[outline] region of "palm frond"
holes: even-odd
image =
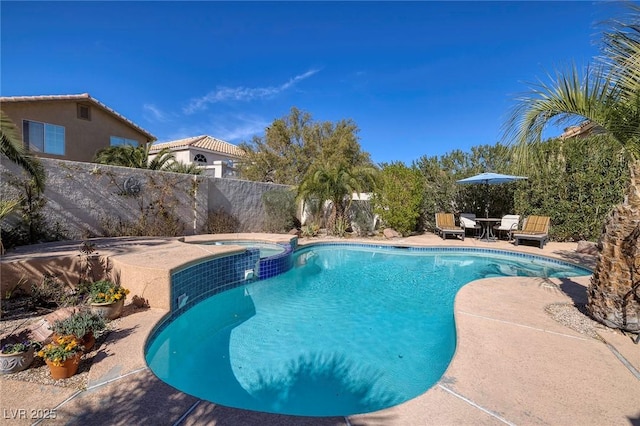
[[[5,156],[10,160],[25,170],[34,180],[36,187],[39,191],[44,191],[46,176],[44,169],[37,158],[27,153],[19,137],[17,129],[14,123],[4,112],[0,110],[0,138],[1,154]]]
[[[629,12],[625,20],[611,20],[607,23],[611,26],[611,29],[603,34],[602,49],[604,55],[598,59],[607,66],[624,96],[628,96],[635,97],[640,89],[640,5],[632,3],[627,4]]]
[[[8,200],[0,200],[0,220],[2,220],[3,219],[14,211],[19,207],[21,200],[19,199],[10,199]]]
[[[544,129],[551,124],[558,125],[587,120],[591,121],[604,128],[608,125],[606,106],[614,92],[609,79],[602,68],[587,68],[583,77],[575,66],[565,72],[557,72],[555,76],[548,76],[548,83],[541,80],[537,83],[530,85],[530,91],[518,97],[504,128],[506,142],[520,144],[535,143],[540,141]]]
[[[187,164],[178,161],[174,161],[168,165],[164,170],[170,171],[175,173],[179,173],[197,175],[201,175],[203,170],[203,169],[193,163]]]

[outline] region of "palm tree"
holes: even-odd
[[[1,154],[5,156],[11,161],[23,168],[33,179],[37,189],[41,192],[44,191],[46,177],[43,167],[37,158],[25,152],[24,146],[21,142],[15,125],[12,121],[5,113],[0,110],[0,132]]]
[[[167,167],[163,170],[170,171],[176,173],[190,174],[195,175],[202,175],[203,169],[197,165],[193,163],[186,164],[178,161],[174,161]]]
[[[370,166],[359,166],[349,167],[345,164],[330,164],[325,163],[313,166],[305,176],[298,189],[298,199],[305,200],[315,198],[321,200],[329,200],[332,204],[328,227],[331,232],[335,233],[337,224],[344,223],[345,219],[345,213],[352,199],[352,193],[360,193],[367,189],[371,189],[375,183],[377,169]]]
[[[564,72],[559,72],[547,83],[541,82],[531,87],[531,92],[520,98],[506,124],[506,137],[513,137],[517,144],[522,158],[526,158],[527,146],[540,141],[542,132],[551,122],[560,123],[578,120],[588,120],[595,124],[600,131],[607,134],[619,143],[630,158],[630,182],[624,202],[614,207],[606,221],[600,243],[600,254],[588,290],[588,312],[597,320],[608,326],[636,333],[640,332],[640,113],[640,6],[629,3],[630,13],[625,21],[614,22],[611,28],[603,34],[603,56],[581,76],[576,67]]]
[[[99,150],[94,159],[95,163],[113,165],[126,167],[147,169],[154,170],[165,170],[169,168],[173,161],[174,157],[170,150],[165,148],[158,152],[150,162],[149,157],[149,152],[152,144],[148,143],[144,145],[136,147],[128,145],[118,146],[112,146]]]

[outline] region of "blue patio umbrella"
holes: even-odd
[[[487,185],[507,183],[512,182],[518,180],[527,179],[527,177],[520,176],[506,175],[502,174],[485,172],[480,174],[463,179],[457,181],[457,183],[464,184],[482,184]],[[489,200],[488,199],[488,190],[486,202],[485,213],[486,217],[488,217]]]

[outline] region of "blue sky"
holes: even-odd
[[[575,63],[582,68],[598,53],[600,22],[620,11],[609,4],[585,2],[262,2],[1,2],[1,96],[88,93],[155,135],[161,141],[206,134],[234,143],[251,140],[275,119],[286,116],[293,106],[310,113],[316,121],[353,120],[359,128],[360,145],[377,162],[403,161],[408,164],[422,156],[442,155],[457,148],[467,152],[472,146],[495,143],[502,138],[502,126],[515,97],[549,72]]]

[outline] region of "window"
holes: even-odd
[[[90,109],[89,105],[77,104],[77,115],[79,119],[82,119],[90,121],[91,119]]]
[[[40,152],[48,154],[61,155],[65,155],[65,127],[47,123],[25,120],[23,120],[23,141],[27,150],[34,152]]]
[[[202,154],[196,154],[194,158],[194,161],[200,163],[207,163],[207,161],[206,157]]]
[[[136,147],[138,146],[138,141],[133,139],[130,139],[122,137],[111,136],[110,139],[110,146],[124,146],[128,145]]]

